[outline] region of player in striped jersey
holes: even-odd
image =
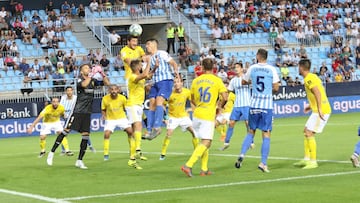
[[[73,94],[73,87],[69,86],[68,85],[65,89],[65,94],[63,95],[62,96],[60,100],[60,104],[64,106],[65,110],[64,120],[65,118],[65,120],[69,118],[72,112],[76,102],[77,98],[77,96]],[[74,155],[73,154],[69,149],[68,141],[67,136],[65,136],[62,142],[62,150],[61,154],[63,155],[64,154],[70,156]],[[95,153],[96,151],[94,147],[93,147],[89,138],[88,142],[88,146],[91,151]]]
[[[243,119],[245,122],[246,131],[248,131],[248,120],[250,101],[250,95],[251,97],[249,85],[242,85],[242,81],[244,76],[244,70],[242,64],[236,62],[235,67],[235,71],[237,75],[233,78],[231,80],[227,88],[229,92],[234,92],[236,96],[235,99],[234,106],[231,113],[230,118],[228,130],[227,129],[224,145],[221,149],[222,150],[223,150],[227,149],[230,145],[230,140],[233,134],[234,127],[237,121]]]
[[[261,171],[266,172],[270,172],[267,165],[267,161],[269,153],[270,147],[270,139],[272,127],[272,122],[273,96],[273,92],[277,92],[279,88],[279,77],[275,68],[267,63],[267,58],[268,54],[265,49],[259,49],[256,55],[257,63],[251,66],[250,67],[244,77],[242,84],[252,84],[252,93],[250,102],[249,125],[249,129],[248,133],[243,142],[239,158],[235,164],[235,168],[240,168],[245,155],[247,151],[250,147],[252,142],[255,135],[256,129],[262,130],[262,135],[263,139],[261,153],[261,161],[258,167]]]
[[[162,50],[158,50],[158,41],[155,39],[150,39],[146,41],[146,48],[148,52],[151,56],[151,67],[153,72],[154,70],[153,79],[154,83],[150,90],[149,96],[150,100],[150,107],[147,118],[148,124],[147,124],[152,130],[150,134],[144,137],[148,139],[152,140],[161,133],[161,128],[163,119],[164,111],[163,105],[165,100],[168,100],[172,92],[174,75],[179,78],[178,69],[178,65],[170,55],[166,52]]]

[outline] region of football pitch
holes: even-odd
[[[103,136],[101,132],[91,134],[92,143],[97,150],[95,154],[88,150],[83,161],[90,168],[86,170],[79,169],[74,166],[77,156],[81,137],[77,134],[68,135],[70,147],[76,154],[72,157],[60,156],[60,148],[55,154],[53,166],[46,166],[46,157],[38,158],[39,148],[39,140],[36,136],[28,137],[0,139],[1,160],[0,175],[0,202],[30,203],[41,202],[220,202],[345,202],[359,202],[358,190],[360,185],[359,179],[360,173],[360,168],[353,168],[349,159],[359,138],[357,134],[357,129],[360,123],[360,113],[349,113],[332,115],[323,133],[317,135],[317,143],[319,168],[308,170],[294,167],[293,163],[303,158],[303,130],[307,117],[275,119],[272,133],[270,155],[268,162],[270,173],[263,173],[256,168],[260,161],[261,139],[261,133],[257,132],[255,139],[256,148],[249,151],[240,170],[233,167],[246,131],[243,122],[238,123],[235,128],[230,148],[225,151],[218,150],[222,145],[219,139],[219,133],[215,134],[213,144],[210,150],[209,167],[214,173],[210,176],[202,177],[198,175],[200,171],[200,160],[193,168],[194,177],[188,178],[180,169],[193,152],[190,134],[177,129],[171,139],[166,160],[160,162],[159,157],[165,131],[153,141],[142,141],[142,149],[148,161],[138,161],[144,170],[138,170],[127,166],[128,156],[128,145],[126,136],[124,132],[117,131],[112,135],[110,145],[110,161],[103,161]],[[47,136],[47,152],[49,152],[56,136]]]

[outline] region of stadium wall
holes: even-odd
[[[33,133],[29,135],[26,132],[27,127],[31,125],[35,118],[44,106],[44,103],[17,103],[15,104],[5,104],[0,106],[0,138],[26,136],[32,136],[39,135],[41,124],[37,124]],[[327,92],[332,108],[334,114],[341,113],[360,112],[360,87],[359,89],[360,82],[352,82],[350,83],[336,83],[327,85]],[[275,118],[291,117],[300,116],[304,116],[303,110],[307,103],[305,91],[301,85],[296,87],[281,87],[279,92],[274,95],[274,108],[273,112]],[[101,118],[100,107],[101,99],[95,99],[93,106],[94,113],[92,114],[91,125],[91,131],[103,131],[104,121],[99,118]],[[145,102],[145,107],[148,107],[148,101]]]

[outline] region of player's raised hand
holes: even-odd
[[[311,111],[311,108],[308,104],[306,107],[305,105],[304,112],[306,114]]]
[[[142,56],[142,58],[143,62],[148,63],[150,63],[151,58],[150,55],[146,55]]]

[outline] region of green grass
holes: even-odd
[[[38,137],[29,137],[1,139],[0,144],[1,153],[0,198],[1,202],[47,202],[42,200],[6,193],[2,189],[60,199],[76,197],[93,196],[78,200],[74,199],[66,200],[72,202],[278,202],[358,202],[358,189],[360,185],[358,180],[360,170],[352,167],[349,158],[358,139],[357,135],[358,120],[360,113],[332,115],[323,133],[317,136],[318,154],[319,168],[312,170],[302,170],[291,165],[303,156],[303,130],[307,117],[275,119],[271,143],[270,158],[268,162],[271,173],[262,173],[257,168],[260,159],[261,137],[259,131],[255,139],[256,148],[248,152],[241,169],[236,169],[234,165],[245,133],[243,122],[236,125],[230,148],[224,152],[217,150],[222,146],[217,133],[211,148],[209,164],[210,169],[216,173],[212,176],[204,177],[197,176],[200,170],[199,161],[193,168],[194,178],[188,178],[180,171],[180,166],[184,164],[192,152],[192,147],[190,134],[176,130],[169,146],[167,158],[164,162],[158,160],[164,134],[152,141],[143,141],[142,146],[144,153],[150,160],[146,161],[139,161],[144,170],[136,170],[127,166],[128,154],[128,146],[125,133],[117,131],[111,136],[110,151],[110,161],[103,162],[102,145],[102,133],[93,133],[91,137],[93,144],[98,151],[95,155],[88,150],[83,162],[90,168],[82,171],[74,166],[77,155],[70,157],[59,156],[58,150],[52,167],[46,166],[46,158],[37,158],[39,150]],[[73,133],[69,138],[70,147],[77,152],[81,136]],[[47,151],[49,151],[56,136],[48,136],[47,141]]]

